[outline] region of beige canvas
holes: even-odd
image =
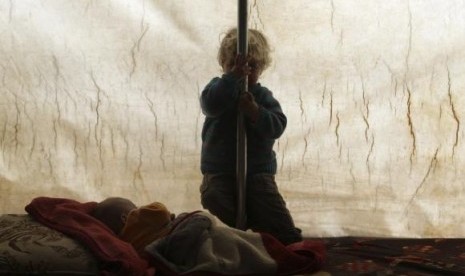
[[[465,1],[381,0],[265,0],[249,2],[249,26],[264,31],[273,47],[273,65],[262,75],[261,82],[274,92],[288,118],[288,127],[277,143],[278,165],[277,182],[298,227],[302,228],[305,236],[332,236],[349,235],[423,237],[463,237],[465,230],[465,162],[464,158],[465,76]],[[198,103],[199,94],[210,78],[222,74],[215,55],[222,35],[229,27],[237,26],[237,2],[222,0],[130,0],[108,1],[11,0],[0,2],[0,213],[24,213],[23,207],[35,196],[66,197],[84,201],[99,200],[108,196],[126,196],[140,204],[160,200],[175,212],[200,209],[199,188],[201,177],[199,165],[203,116]]]

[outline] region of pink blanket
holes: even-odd
[[[34,200],[24,208],[31,216],[39,222],[51,228],[61,232],[81,242],[98,258],[102,265],[102,275],[154,275],[155,270],[149,266],[146,260],[142,259],[131,245],[121,240],[111,232],[109,228],[89,214],[96,205],[96,202],[81,203],[70,199],[58,198],[39,197]]]

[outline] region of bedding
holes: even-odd
[[[142,259],[131,245],[121,240],[104,224],[89,214],[96,205],[96,202],[88,202],[82,203],[74,200],[62,198],[39,197],[34,199],[24,208],[30,215],[39,222],[49,227],[59,231],[83,243],[85,247],[91,251],[99,261],[99,273],[107,275],[145,275],[149,276],[154,274],[154,269],[150,267],[146,260]]]
[[[166,236],[155,241],[145,248],[153,258],[152,262],[167,275],[288,275],[318,272],[325,260],[325,251],[322,242],[305,241],[286,246],[269,234],[246,231],[242,231],[225,226],[217,225],[214,217],[205,212],[198,211],[181,215],[174,221],[171,232]]]
[[[113,255],[102,255],[99,248],[112,239],[104,225],[97,223],[84,229],[93,229],[89,232],[76,232],[74,227],[63,227],[78,222],[92,224],[90,220],[86,222],[85,210],[90,207],[89,203],[81,203],[67,200],[42,198],[31,203],[28,212],[40,211],[42,218],[36,219],[30,214],[8,214],[0,215],[0,275],[150,275],[176,275],[190,270],[175,264],[176,260],[170,259],[173,253],[175,258],[184,257],[187,264],[191,255],[176,255],[179,250],[200,249],[205,251],[197,244],[182,240],[182,232],[189,229],[175,227],[170,237],[152,244],[150,260],[157,270],[151,270],[146,261],[133,256],[135,262],[141,262],[133,268],[129,263],[121,263],[130,259],[134,251],[123,242],[115,240],[111,246]],[[314,244],[315,240],[322,242],[326,249],[326,261],[315,275],[332,275],[336,276],[359,275],[407,275],[412,276],[455,275],[465,275],[465,239],[410,239],[388,238],[346,237],[337,237],[333,238],[315,238],[306,240]],[[208,225],[209,221],[200,221],[196,224],[190,224],[200,237],[204,234],[201,230]],[[69,213],[67,209],[73,209],[75,219],[66,218],[65,213]],[[298,252],[298,248],[291,248],[280,251],[289,254],[288,250]],[[193,273],[187,275],[216,275],[218,274]],[[190,261],[190,268],[200,264]],[[167,247],[168,243],[179,244]],[[264,260],[271,260],[265,256]],[[79,210],[84,214],[79,215]],[[212,261],[209,265],[215,265]],[[60,231],[55,230],[61,227]],[[44,220],[41,224],[40,219]]]
[[[324,261],[324,249],[322,243],[304,242],[291,246],[286,247],[270,235],[240,231],[226,227],[221,228],[228,231],[225,236],[223,231],[222,239],[207,240],[198,235],[208,228],[212,233],[215,228],[211,228],[211,219],[205,224],[202,220],[192,220],[192,218],[208,218],[204,215],[196,216],[199,212],[187,213],[173,222],[173,232],[166,239],[162,239],[165,251],[173,252],[176,259],[184,255],[193,265],[198,265],[198,260],[184,253],[189,248],[191,253],[199,250],[203,253],[207,252],[203,248],[210,246],[226,249],[223,253],[235,247],[237,255],[243,258],[230,259],[222,258],[230,264],[229,270],[218,270],[212,269],[218,259],[216,255],[203,255],[203,266],[198,269],[182,270],[164,270],[159,267],[160,263],[153,255],[139,256],[131,245],[119,239],[102,223],[88,214],[95,206],[95,202],[82,203],[69,199],[40,197],[35,199],[24,208],[36,220],[46,226],[58,230],[83,243],[85,247],[91,251],[99,262],[99,273],[110,275],[154,275],[156,271],[158,275],[220,275],[292,275],[296,272],[304,273],[317,271]],[[260,266],[259,263],[266,260],[270,263],[266,266]],[[233,233],[230,238],[225,237]],[[241,246],[237,246],[239,241]]]
[[[79,242],[57,231],[43,225],[36,221],[26,214],[5,214],[0,216],[0,275],[13,275],[17,274],[22,275],[97,275],[99,263],[90,251]]]

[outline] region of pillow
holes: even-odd
[[[5,214],[0,216],[0,274],[34,274],[69,275],[95,275],[99,274],[98,262],[90,252],[78,242],[59,232],[40,224],[27,214]]]

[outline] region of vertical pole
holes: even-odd
[[[237,119],[237,147],[236,170],[237,191],[236,228],[243,230],[246,230],[247,219],[246,214],[246,179],[247,175],[246,171],[247,165],[247,147],[246,132],[244,124],[244,115],[240,112],[238,112]],[[238,32],[237,47],[238,53],[244,55],[242,56],[247,57],[248,43],[247,12],[248,7],[247,0],[238,0]],[[247,78],[244,78],[241,84],[241,89],[240,93],[243,93],[248,90],[248,82]]]

